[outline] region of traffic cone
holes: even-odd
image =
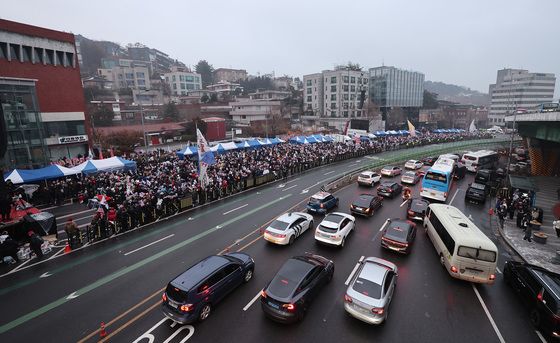
[[[72,250],[69,245],[70,244],[66,244],[65,249],[64,247],[64,252],[65,254],[71,252]]]
[[[103,338],[107,336],[107,333],[105,329],[105,326],[104,322],[101,322],[100,331],[100,335],[99,333],[100,338]]]

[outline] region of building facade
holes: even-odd
[[[85,106],[75,43],[74,35],[67,33],[0,19],[0,100],[6,125],[6,134],[8,138],[8,150],[3,162],[6,168],[27,168],[40,167],[51,161],[64,157],[75,157],[79,154],[87,154],[89,141],[88,136],[89,120],[85,115]]]
[[[242,80],[246,80],[248,77],[247,71],[242,69],[233,69],[223,68],[219,68],[214,70],[213,74],[214,82],[218,83],[222,81],[229,82],[237,82]]]
[[[102,77],[112,83],[113,89],[123,89],[127,88],[132,89],[151,89],[150,80],[150,66],[145,62],[123,59],[119,59],[115,65],[105,63],[106,66],[111,68],[98,68],[98,76]]]
[[[488,117],[489,125],[505,126],[505,117],[514,113],[517,109],[531,110],[543,103],[552,102],[554,94],[556,78],[554,74],[550,73],[532,73],[527,70],[517,69],[503,69],[497,71],[497,76],[496,83],[489,86],[489,93],[491,101]]]
[[[230,102],[229,105],[231,108],[230,114],[233,121],[240,124],[249,125],[253,122],[271,120],[282,116],[282,101],[270,101],[256,100],[244,98],[240,98],[233,102]]]
[[[171,67],[171,72],[164,74],[164,78],[166,83],[170,85],[171,94],[176,96],[183,95],[187,95],[187,92],[191,90],[198,90],[202,88],[202,84],[201,75],[195,72],[191,72],[188,68],[176,66]]]
[[[370,80],[369,87],[369,93],[371,101],[381,108],[404,107],[423,107],[424,74],[417,72],[404,70],[389,66],[382,66],[369,69],[369,76]]]

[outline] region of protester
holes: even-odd
[[[33,231],[28,231],[28,235],[30,242],[30,247],[37,257],[37,258],[41,259],[43,256],[42,249],[41,247],[43,243],[44,242],[42,238]]]

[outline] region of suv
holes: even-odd
[[[252,279],[254,268],[254,260],[247,254],[237,252],[225,254],[220,256],[216,255],[210,256],[197,263],[169,282],[162,296],[162,310],[165,316],[178,323],[185,324],[207,319],[213,307],[229,293],[238,286]]]
[[[323,214],[327,213],[331,209],[338,206],[339,199],[335,197],[330,193],[321,191],[315,194],[310,198],[306,207],[308,212],[313,212]]]
[[[466,191],[465,198],[465,200],[469,200],[473,202],[475,202],[484,203],[489,192],[488,193],[488,188],[489,187],[484,184],[477,183],[475,182],[476,183],[471,183]]]
[[[401,193],[403,188],[401,184],[394,182],[389,182],[383,182],[377,189],[377,194],[382,196],[394,198],[397,195]]]
[[[379,209],[380,209],[383,204],[383,197],[371,194],[361,194],[358,198],[354,200],[350,207],[351,214],[352,213],[367,216],[371,216]]]
[[[364,171],[359,175],[357,179],[358,185],[364,185],[368,186],[373,187],[375,183],[379,182],[381,178],[381,175],[375,172],[371,171]]]
[[[555,273],[550,272],[542,268],[520,262],[510,261],[506,261],[503,274],[505,282],[511,286],[530,310],[529,315],[531,321],[535,327],[540,328],[546,333],[555,338],[560,337],[560,296],[560,275]]]
[[[492,170],[484,169],[480,169],[482,170],[478,170],[475,176],[475,181],[473,182],[483,184],[489,186],[495,182],[497,178],[497,177],[496,173]]]

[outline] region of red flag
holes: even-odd
[[[111,147],[110,152],[111,157],[114,157],[114,149],[112,148]]]
[[[102,151],[102,149],[100,149],[99,152],[99,159],[104,159]]]

